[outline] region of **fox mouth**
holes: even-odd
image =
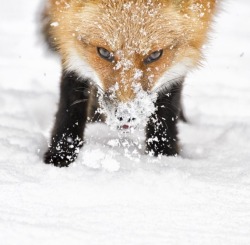
[[[130,126],[126,124],[125,124],[121,126],[120,125],[121,130],[127,130],[133,126]]]
[[[137,127],[134,125],[124,124],[117,127],[117,129],[121,132],[126,133],[130,133],[134,131]]]

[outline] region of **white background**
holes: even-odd
[[[46,51],[38,34],[37,25],[41,4],[39,0],[7,0],[0,3],[0,244],[54,244],[121,245],[125,244],[190,245],[198,244],[239,245],[250,245],[250,4],[248,0],[226,1],[214,24],[214,31],[205,53],[207,57],[203,67],[189,75],[184,92],[185,111],[191,123],[179,125],[182,150],[181,157],[156,159],[139,153],[132,153],[137,148],[115,147],[117,136],[104,125],[89,125],[86,134],[87,143],[82,150],[77,161],[68,168],[59,169],[42,163],[42,155],[46,148],[53,122],[59,94],[60,61]]]

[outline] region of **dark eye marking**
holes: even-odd
[[[112,62],[114,60],[114,56],[113,53],[109,52],[108,50],[104,48],[98,47],[97,49],[98,53],[100,56],[102,58],[110,62]]]
[[[149,64],[158,60],[162,56],[163,52],[163,50],[160,50],[156,51],[152,53],[145,59],[144,58],[144,63],[147,64]]]

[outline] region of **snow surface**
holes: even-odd
[[[57,58],[45,52],[41,41],[38,37],[36,20],[41,3],[39,0],[9,0],[1,4],[0,11],[0,162],[0,244],[43,244],[80,244],[97,245],[172,244],[203,244],[236,245],[250,244],[250,52],[250,4],[248,0],[230,1],[224,2],[224,9],[216,19],[210,47],[207,51],[208,56],[203,68],[192,73],[187,79],[184,94],[186,113],[191,123],[179,125],[183,151],[181,157],[156,159],[142,154],[140,146],[144,138],[134,135],[126,140],[119,139],[116,134],[101,124],[89,125],[87,129],[87,143],[82,150],[77,161],[68,168],[58,168],[43,164],[42,155],[46,148],[58,99],[60,71],[60,63]]]

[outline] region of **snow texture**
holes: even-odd
[[[250,4],[249,0],[229,1],[224,2],[224,10],[217,16],[210,44],[207,48],[207,60],[204,64],[203,68],[189,75],[184,91],[184,104],[190,123],[179,125],[182,150],[181,157],[168,157],[154,158],[143,154],[143,133],[134,133],[126,138],[122,138],[103,124],[92,124],[87,126],[86,137],[87,141],[76,162],[68,168],[58,168],[42,163],[42,155],[46,149],[59,95],[60,63],[58,58],[44,52],[43,45],[37,34],[37,24],[35,20],[41,5],[40,1],[9,0],[1,4],[0,11],[0,155],[0,244],[6,245],[25,244],[53,245],[57,244],[120,245],[152,244],[163,245],[187,244],[250,245],[250,67],[250,17],[249,12]]]
[[[118,83],[108,91],[110,91],[111,102],[109,98],[107,102],[100,93],[99,101],[100,107],[99,112],[106,115],[106,123],[109,127],[109,128],[113,130],[122,129],[122,126],[128,124],[129,126],[129,132],[133,133],[135,129],[144,131],[148,120],[151,115],[155,112],[156,108],[154,104],[157,98],[157,93],[149,93],[143,90],[140,84],[139,84],[134,81],[132,85],[135,94],[135,98],[128,102],[121,102],[114,106],[115,102],[112,103],[112,98],[115,98],[115,92],[119,91],[119,87]]]

